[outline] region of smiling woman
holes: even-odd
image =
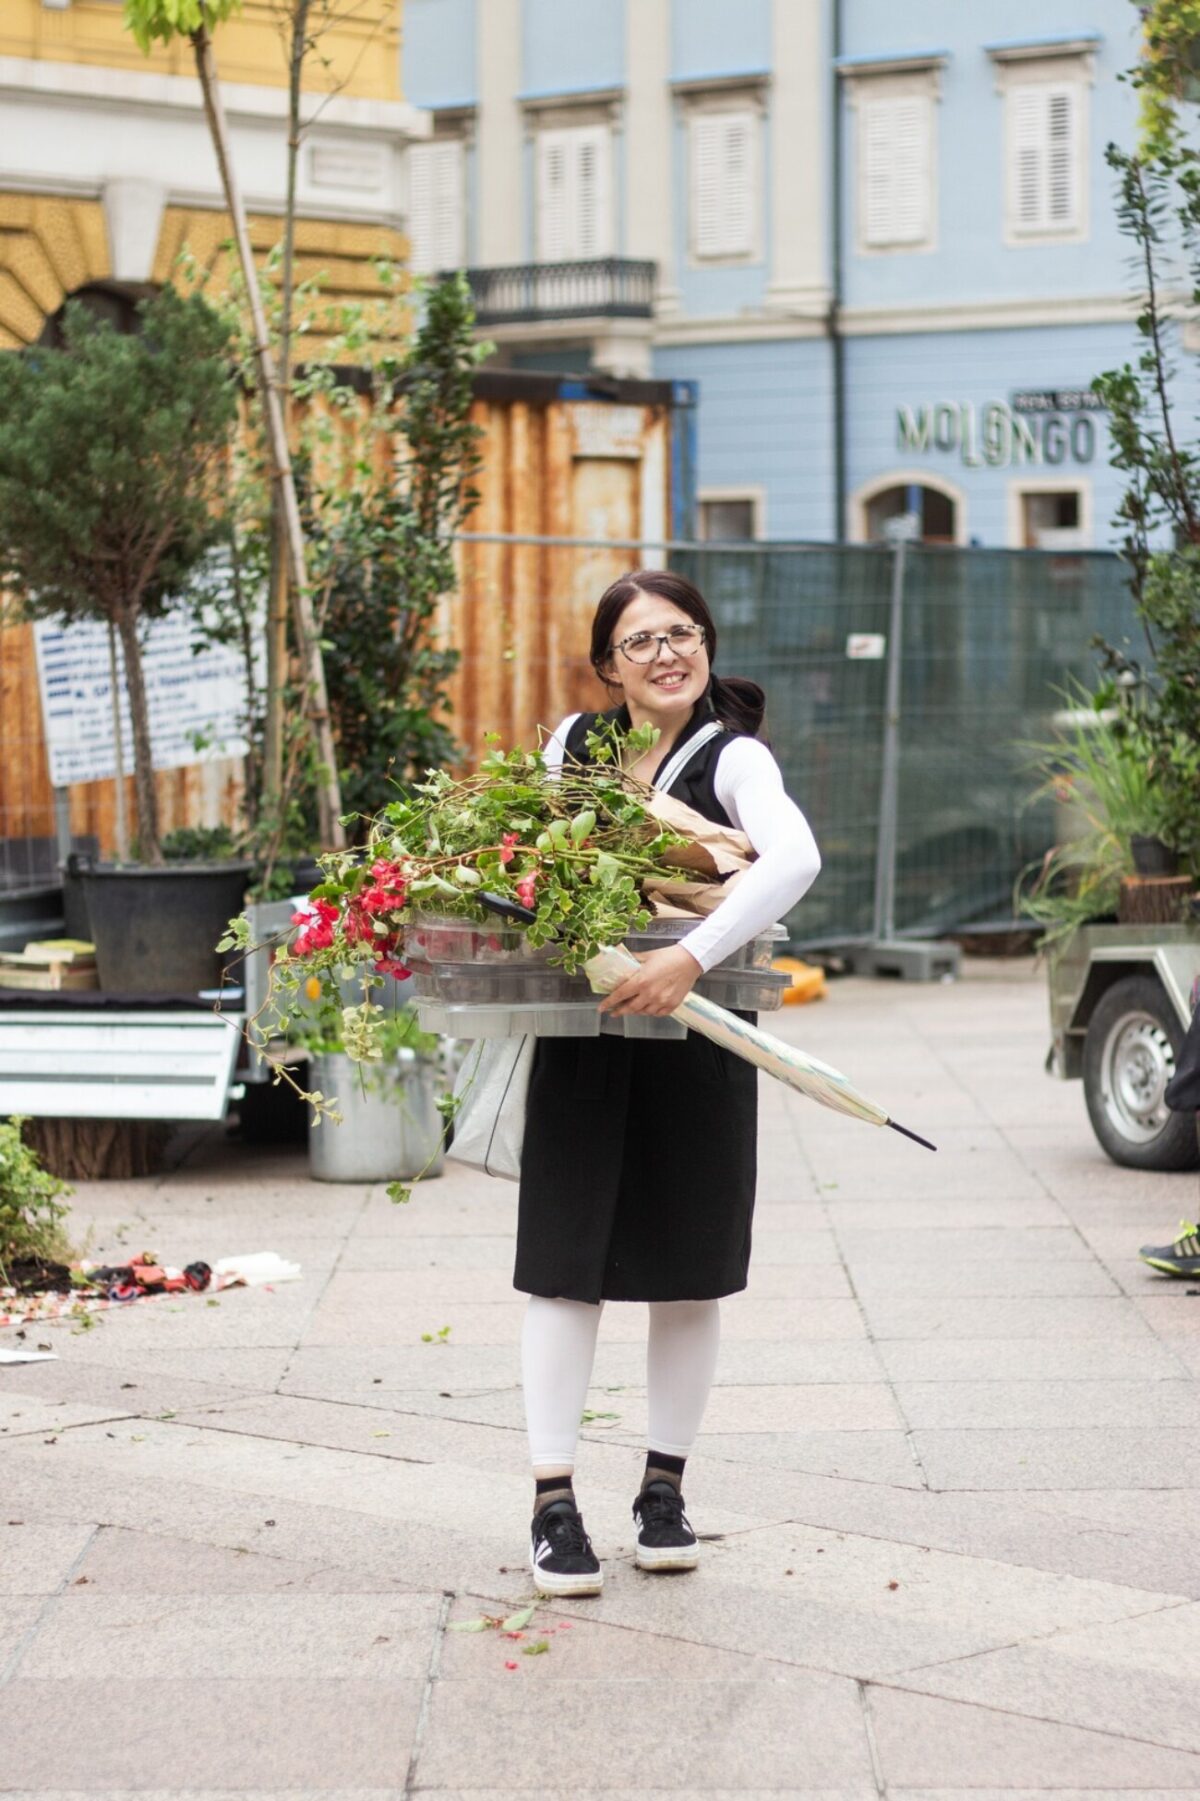
[[[598,1594],[602,1575],[575,1504],[572,1477],[579,1422],[586,1398],[600,1314],[605,1300],[649,1301],[648,1389],[649,1447],[641,1491],[634,1503],[638,1566],[650,1570],[694,1569],[698,1543],[682,1509],[681,1477],[707,1401],[719,1343],[719,1298],[746,1286],[755,1191],[757,1088],[753,1066],[694,1034],[679,1041],[601,1035],[594,1039],[538,1038],[530,1084],[522,1163],[515,1286],[531,1296],[523,1336],[524,1387],[536,1494],[531,1556],[536,1588],[546,1594]],[[593,620],[591,663],[620,704],[606,714],[575,714],[560,723],[546,751],[550,765],[588,761],[588,739],[600,722],[614,722],[619,732],[650,724],[660,733],[652,748],[627,765],[630,774],[750,838],[758,857],[729,896],[677,945],[648,953],[641,968],[602,1002],[602,1012],[655,1017],[671,1014],[699,977],[793,907],[814,880],[821,865],[815,842],[766,745],[759,741],[765,698],[754,682],[714,676],[717,629],[700,591],[673,571],[641,571],[620,578],[602,595]]]

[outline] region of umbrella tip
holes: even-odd
[[[937,1147],[933,1143],[915,1132],[905,1127],[894,1120],[888,1119],[885,1123],[889,1128],[894,1130],[927,1149],[936,1153]]]

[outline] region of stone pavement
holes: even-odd
[[[518,1608],[531,1594],[524,1563],[529,1506],[516,1352],[521,1304],[510,1288],[514,1190],[454,1169],[398,1209],[376,1190],[310,1184],[303,1157],[200,1138],[166,1179],[81,1190],[76,1218],[95,1222],[92,1255],[152,1248],[168,1262],[269,1248],[303,1263],[304,1280],[285,1287],[141,1303],[80,1334],[63,1325],[32,1328],[60,1360],[0,1371],[0,1788],[19,1795],[282,1796],[653,1795],[873,1797],[1155,1794],[1200,1788],[1200,1397],[1200,1299],[1135,1262],[1139,1242],[1167,1240],[1197,1202],[1196,1176],[1142,1176],[1108,1164],[1090,1136],[1080,1088],[1044,1077],[1045,995],[1027,965],[971,964],[957,988],[836,983],[825,1003],[779,1017],[784,1034],[827,1058],[941,1146],[937,1157],[764,1084],[755,1263],[749,1292],[728,1302],[718,1385],[686,1485],[690,1514],[708,1540],[696,1575],[650,1578],[632,1568],[629,1505],[642,1462],[644,1309],[608,1308],[578,1468],[581,1499],[606,1572],[602,1599],[537,1610],[522,1639],[446,1627]]]

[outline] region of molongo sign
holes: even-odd
[[[956,453],[968,468],[1090,463],[1096,455],[1096,423],[1090,412],[1080,407],[1080,400],[1090,398],[1083,390],[1069,393],[1074,405],[1053,407],[1068,395],[1036,395],[1037,402],[1050,401],[1052,410],[1029,404],[1036,398],[1027,392],[1013,397],[1013,402],[992,401],[979,406],[972,402],[940,401],[918,406],[903,405],[897,409],[897,448],[908,455],[935,452]]]

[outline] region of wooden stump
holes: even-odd
[[[1118,904],[1118,920],[1122,925],[1160,925],[1181,923],[1187,919],[1189,901],[1193,888],[1193,878],[1186,876],[1125,877],[1121,880]]]
[[[29,1118],[22,1134],[48,1171],[64,1180],[121,1179],[157,1174],[165,1167],[165,1150],[171,1127],[163,1122],[153,1121],[65,1118]]]

